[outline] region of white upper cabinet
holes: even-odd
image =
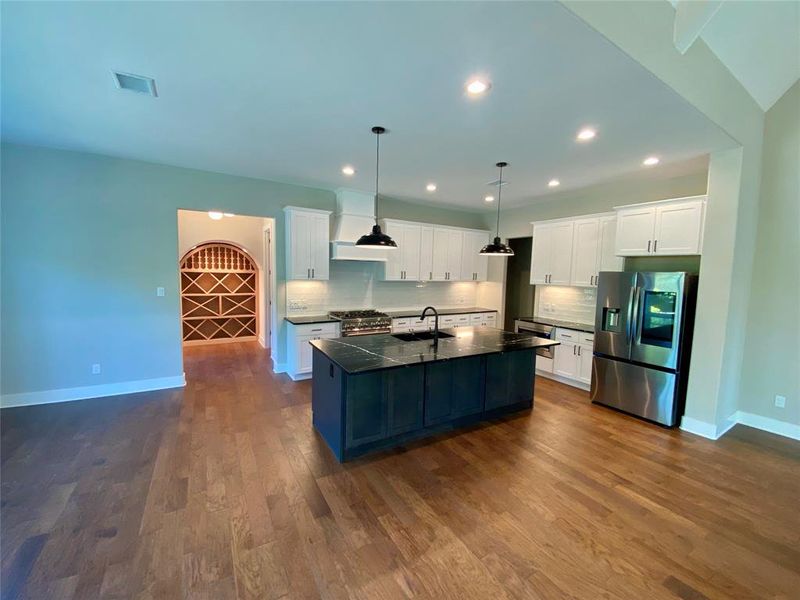
[[[620,271],[623,267],[623,260],[615,255],[615,247],[616,217],[612,215],[597,216],[574,220],[571,285],[576,286],[593,287],[598,285],[600,271]]]
[[[442,281],[460,281],[461,267],[461,260],[463,245],[463,230],[434,227],[433,236],[433,257],[432,264],[433,280]]]
[[[433,279],[433,234],[434,230],[433,226],[423,225],[420,228],[421,239],[420,246],[420,281],[428,281]]]
[[[617,212],[617,222],[615,246],[615,253],[619,256],[684,255],[700,255],[706,196],[697,196],[688,198],[661,201],[614,208]]]
[[[599,217],[599,233],[600,237],[599,242],[597,276],[600,271],[622,271],[624,267],[624,259],[616,255],[615,248],[615,243],[617,224],[617,219],[616,215],[608,215]],[[593,285],[597,285],[598,279],[596,278]]]
[[[489,233],[480,231],[464,231],[463,236],[460,279],[466,281],[486,281],[488,274],[488,257],[479,255],[480,251],[489,241]]]
[[[286,228],[287,280],[305,279],[328,280],[329,274],[330,212],[318,210],[287,206],[284,210],[286,215]]]
[[[397,242],[397,249],[387,251],[387,260],[385,264],[384,279],[393,281],[408,280],[418,281],[421,279],[420,268],[422,225],[399,222],[390,220],[382,220],[382,229]]]
[[[548,284],[569,285],[571,274],[573,234],[573,221],[560,221],[553,223],[541,223],[534,224],[533,235],[530,283],[535,284]]]

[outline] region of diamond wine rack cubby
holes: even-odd
[[[233,245],[217,243],[207,243],[199,246],[188,252],[181,261],[181,296],[183,340],[185,344],[192,344],[254,340],[257,335],[257,267],[249,255]]]

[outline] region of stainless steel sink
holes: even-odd
[[[422,331],[420,332],[414,332],[398,334],[394,334],[391,336],[402,341],[415,341],[434,340],[434,333],[431,331]],[[445,333],[440,331],[438,335],[439,339],[454,337],[452,334]]]

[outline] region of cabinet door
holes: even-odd
[[[345,439],[347,448],[351,448],[381,439],[387,436],[387,417],[383,386],[383,371],[349,376],[347,379],[346,402],[346,432]]]
[[[312,359],[313,349],[309,342],[315,337],[313,336],[297,336],[296,340],[297,348],[297,357],[296,361],[298,373],[306,373],[311,371],[312,367]]]
[[[594,286],[594,278],[597,273],[598,253],[600,238],[600,221],[596,218],[580,219],[574,222],[574,230],[572,252],[571,286]]]
[[[402,238],[403,242],[403,246],[398,249],[402,252],[402,268],[404,272],[403,277],[406,280],[418,281],[421,279],[420,268],[421,226],[416,225],[404,225]]]
[[[547,282],[550,271],[551,231],[550,226],[544,225],[534,225],[533,232],[530,279],[530,284],[543,284]]]
[[[578,352],[578,357],[577,379],[582,382],[587,384],[591,384],[592,370],[592,355],[593,349],[591,345],[580,344],[577,346]]]
[[[596,276],[601,271],[623,271],[624,259],[615,255],[616,216],[606,216],[599,219],[599,233],[600,237],[598,249],[598,264]],[[594,285],[597,286],[597,279],[594,279]]]
[[[424,422],[426,426],[447,422],[459,417],[481,412],[483,408],[483,370],[480,357],[470,357],[462,359],[433,363],[426,366],[425,387],[425,411]]]
[[[656,209],[652,207],[637,207],[628,209],[622,209],[617,212],[617,223],[615,239],[616,255],[621,256],[642,256],[650,254],[655,226],[655,217]]]
[[[433,247],[432,266],[433,280],[442,281],[447,280],[447,276],[449,261],[449,244],[450,240],[449,236],[450,230],[438,228],[434,228],[433,233]]]
[[[314,224],[312,215],[308,213],[293,212],[288,216],[289,226],[289,275],[290,279],[310,279],[310,271],[312,263],[311,238]]]
[[[382,228],[384,232],[395,240],[398,245],[398,249],[385,251],[387,259],[384,265],[384,280],[391,281],[400,281],[403,267],[403,254],[404,242],[403,238],[404,230],[402,225],[395,223],[385,222]]]
[[[424,366],[414,366],[384,371],[384,388],[388,414],[387,435],[395,435],[415,430],[421,428],[423,424],[424,378]]]
[[[576,379],[578,376],[578,365],[577,346],[573,343],[562,341],[559,345],[554,347],[554,354],[553,373],[567,378]]]
[[[460,272],[459,279],[466,281],[475,281],[477,265],[477,253],[479,249],[475,250],[475,234],[472,232],[464,231],[462,239],[462,250],[460,264]]]
[[[422,226],[420,229],[420,250],[419,273],[419,280],[424,281],[433,279],[433,227]]]
[[[699,253],[702,216],[702,200],[690,200],[657,207],[656,212],[654,243],[653,253],[660,255],[691,255]]]
[[[550,272],[549,284],[569,285],[571,273],[573,234],[573,222],[559,223],[552,225],[551,241],[550,268]]]
[[[449,230],[448,241],[448,281],[457,281],[461,279],[461,263],[463,247],[463,232],[458,230]]]
[[[473,235],[475,258],[474,260],[476,276],[475,280],[483,282],[488,280],[488,265],[489,257],[480,255],[480,252],[483,247],[489,243],[489,234],[477,232],[472,234]]]
[[[532,403],[533,389],[534,363],[534,351],[518,351],[488,355],[486,359],[486,377],[485,410],[493,409],[525,402]]]
[[[312,278],[318,280],[329,280],[329,262],[330,258],[329,251],[330,225],[330,220],[328,215],[320,214],[314,214],[311,218],[313,228],[312,231],[312,237],[309,241],[309,245],[311,249],[311,258]]]

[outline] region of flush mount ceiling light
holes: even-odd
[[[482,248],[479,254],[485,256],[508,257],[514,255],[514,251],[510,248],[501,242],[499,235],[500,209],[500,204],[503,182],[502,180],[503,168],[509,165],[507,162],[499,162],[495,164],[500,170],[497,195],[498,196],[497,209],[497,218],[496,235],[492,243],[488,244]]]
[[[466,90],[469,94],[474,96],[482,94],[489,90],[491,87],[491,83],[486,80],[481,78],[476,77],[469,80],[466,85]]]
[[[493,202],[494,200],[494,196],[490,195],[486,195],[484,199],[485,202]]]
[[[113,71],[113,75],[116,86],[120,89],[137,93],[149,95],[153,97],[158,97],[154,79],[149,77],[127,73]]]
[[[426,186],[426,190],[429,192],[435,192],[437,189],[437,185],[434,183],[428,183]]]
[[[389,236],[383,233],[378,222],[378,215],[377,211],[379,191],[379,172],[380,158],[379,154],[380,144],[380,136],[386,132],[386,128],[379,126],[374,126],[371,130],[376,136],[376,168],[375,191],[374,205],[375,219],[375,224],[372,229],[371,233],[361,236],[357,241],[355,245],[361,247],[366,247],[392,249],[396,249],[398,244]]]
[[[224,215],[222,212],[216,211],[209,211],[208,214],[209,218],[213,220],[220,220],[222,219]]]
[[[557,179],[551,179],[548,183],[548,187],[555,188],[553,187],[557,187],[560,185],[560,181]]]
[[[354,175],[355,171],[354,167],[350,165],[346,165],[342,167],[341,171],[344,175],[349,176],[350,176]]]
[[[580,142],[586,142],[591,140],[595,138],[597,133],[595,129],[587,127],[580,130],[575,138]]]
[[[654,156],[649,156],[644,160],[642,164],[645,166],[654,166],[658,164],[659,164],[660,160],[658,157]]]

